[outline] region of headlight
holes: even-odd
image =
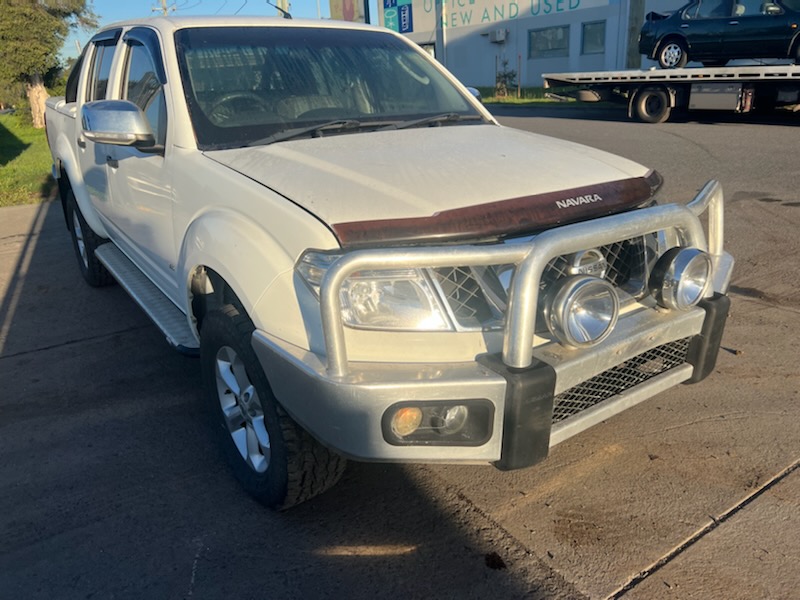
[[[555,288],[545,304],[545,318],[549,330],[562,344],[575,347],[584,347],[599,343],[611,333],[617,321],[619,310],[619,300],[615,289],[608,281],[590,276],[577,276],[564,279]]]
[[[368,329],[422,331],[451,331],[452,327],[440,300],[424,270],[417,269],[394,269],[361,271],[352,274],[344,282],[339,292],[343,322],[352,327]],[[321,283],[327,270],[339,256],[309,251],[303,256],[297,266],[297,271],[318,297]]]
[[[685,311],[690,309],[703,299],[710,280],[711,270],[711,260],[708,254],[696,248],[683,248],[675,247],[664,253],[655,266],[650,278],[650,289],[660,306],[670,309]]]

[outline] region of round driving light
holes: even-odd
[[[708,254],[696,248],[676,248],[669,250],[660,258],[653,271],[650,282],[651,292],[661,306],[669,309],[685,311],[690,309],[702,300],[709,285],[712,267],[710,258]]]
[[[545,318],[549,330],[562,344],[575,347],[584,347],[599,343],[611,333],[617,321],[619,310],[619,300],[615,288],[608,281],[590,276],[576,276],[561,280],[545,305]]]
[[[446,409],[435,419],[434,424],[439,432],[446,435],[457,433],[462,430],[467,421],[469,415],[469,411],[467,407],[463,405],[457,405]]]
[[[398,410],[391,419],[391,428],[393,433],[399,437],[405,437],[415,432],[421,424],[423,415],[421,409],[417,407],[403,407]]]

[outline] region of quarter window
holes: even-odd
[[[563,57],[569,56],[569,45],[570,27],[567,25],[534,30],[529,31],[529,58],[534,59],[540,58]]]
[[[605,31],[606,21],[599,21],[597,22],[582,23],[582,54],[601,54],[605,52]]]

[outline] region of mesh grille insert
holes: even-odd
[[[453,267],[451,268],[442,268],[435,270],[439,283],[456,318],[461,322],[470,319],[477,319],[481,321],[491,316],[479,284],[473,276],[468,267]]]
[[[626,284],[637,274],[644,273],[646,256],[644,248],[644,240],[640,237],[603,246],[598,249],[604,255],[608,264],[608,270],[606,274],[606,279],[615,286],[622,286]],[[545,287],[554,281],[567,276],[570,265],[568,256],[560,256],[551,260],[544,272],[542,280],[542,287]]]
[[[685,363],[690,338],[685,338],[654,348],[596,376],[556,396],[552,421],[556,422],[561,421],[591,407],[673,368]]]
[[[432,275],[439,284],[453,316],[462,327],[477,328],[501,324],[507,301],[507,285],[500,282],[499,272],[490,268],[479,272],[468,266],[432,268]],[[598,247],[607,262],[606,280],[637,298],[644,293],[644,284],[648,271],[648,254],[645,238],[639,237]],[[559,279],[569,276],[570,256],[560,256],[550,260],[543,273],[540,282],[540,292],[544,292]],[[543,323],[538,322],[537,331],[545,330]],[[496,265],[501,270],[508,265]]]

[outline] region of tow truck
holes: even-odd
[[[755,110],[766,111],[781,107],[797,110],[800,106],[800,65],[751,65],[747,66],[707,67],[565,73],[542,74],[545,89],[552,90],[550,94],[559,97],[571,97],[583,102],[615,101],[627,103],[629,117],[648,123],[662,123],[667,121],[675,110],[712,110],[745,113]]]

